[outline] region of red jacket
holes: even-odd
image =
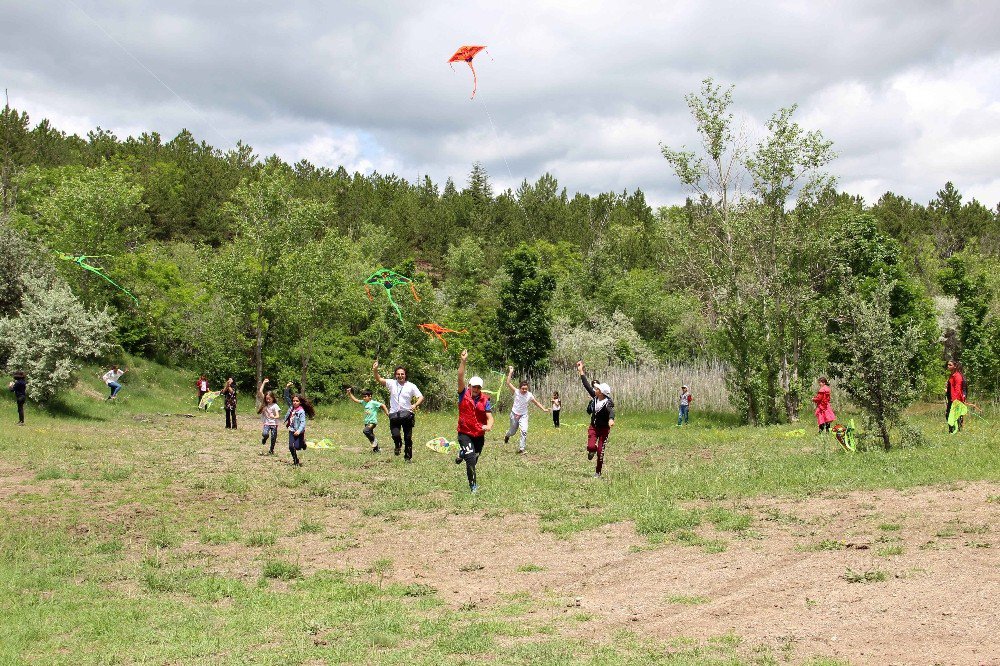
[[[960,401],[965,402],[966,396],[963,389],[964,379],[960,371],[955,371],[949,376],[947,384],[948,394],[949,401]]]
[[[478,400],[474,399],[470,390],[466,388],[459,396],[459,416],[457,432],[473,437],[478,437],[484,434],[483,427],[487,422],[487,414],[493,410],[488,397],[485,393],[480,393]]]

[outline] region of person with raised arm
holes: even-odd
[[[611,398],[611,387],[605,383],[593,383],[586,377],[583,361],[578,361],[576,365],[584,388],[591,397],[587,410],[591,418],[588,430],[588,441],[587,446],[588,460],[592,460],[596,454],[597,460],[594,478],[601,478],[603,467],[605,449],[610,430],[614,426],[615,420],[614,404]]]
[[[488,396],[482,391],[484,381],[478,376],[474,376],[465,384],[465,371],[468,354],[468,350],[463,350],[460,355],[457,378],[458,398],[459,411],[457,429],[460,451],[455,461],[457,465],[465,462],[470,492],[476,493],[478,489],[476,466],[485,444],[485,433],[492,430],[494,422],[491,403]]]

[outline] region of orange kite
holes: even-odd
[[[472,71],[474,79],[474,85],[471,99],[475,97],[477,86],[477,79],[475,70],[472,63],[474,57],[481,51],[485,50],[485,46],[464,45],[460,47],[448,61],[449,67],[453,62],[465,61],[469,66]]]
[[[446,333],[465,334],[468,332],[466,328],[460,331],[445,328],[435,323],[424,323],[422,324],[418,324],[418,327],[424,330],[429,335],[437,337],[442,343],[445,349],[447,349],[448,344],[446,339],[442,336]]]

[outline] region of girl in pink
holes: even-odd
[[[831,392],[828,380],[825,376],[819,378],[818,382],[820,386],[816,395],[812,398],[812,402],[816,405],[815,414],[817,418],[820,434],[824,431],[830,432],[831,424],[835,421],[836,417],[830,405],[831,399]]]

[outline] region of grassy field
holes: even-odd
[[[480,494],[469,495],[463,466],[422,446],[431,437],[454,434],[454,414],[419,414],[413,465],[392,456],[386,423],[380,425],[383,454],[373,456],[360,432],[361,411],[348,403],[324,409],[308,429],[308,439],[332,438],[334,449],[306,451],[301,470],[288,465],[287,439],[280,436],[276,457],[263,456],[251,396],[242,397],[240,431],[224,431],[222,413],[196,413],[189,376],[141,362],[127,376],[120,401],[107,404],[99,379],[86,379],[63,403],[44,412],[29,407],[27,427],[13,427],[14,402],[0,401],[5,423],[0,430],[0,663],[79,664],[499,663],[690,664],[778,663],[782,655],[724,634],[705,641],[679,636],[661,642],[624,629],[607,638],[591,638],[576,630],[587,614],[537,612],[564,599],[512,591],[490,606],[454,604],[431,585],[394,575],[404,561],[422,557],[406,547],[408,534],[426,529],[427,517],[529,516],[552,539],[573,539],[609,524],[629,522],[648,548],[697,548],[710,555],[754,534],[754,517],[743,508],[748,498],[791,497],[980,480],[1000,482],[1000,463],[989,421],[973,420],[961,437],[946,436],[937,405],[916,409],[911,418],[928,435],[925,445],[846,456],[829,437],[787,436],[793,426],[755,429],[734,426],[726,416],[705,417],[694,411],[688,428],[675,428],[673,414],[621,414],[608,448],[605,479],[593,480],[593,463],[586,461],[583,395],[564,395],[563,428],[555,432],[546,414],[534,413],[526,457],[491,436],[479,466]],[[400,542],[399,558],[377,558],[360,567],[338,565],[338,556],[372,535]],[[491,566],[470,552],[454,559],[454,574],[475,588],[478,570]],[[549,563],[527,559],[511,575],[544,571]],[[327,566],[317,567],[308,553],[322,547]],[[675,596],[675,605],[698,605],[700,596]],[[813,664],[836,663],[816,654]]]

